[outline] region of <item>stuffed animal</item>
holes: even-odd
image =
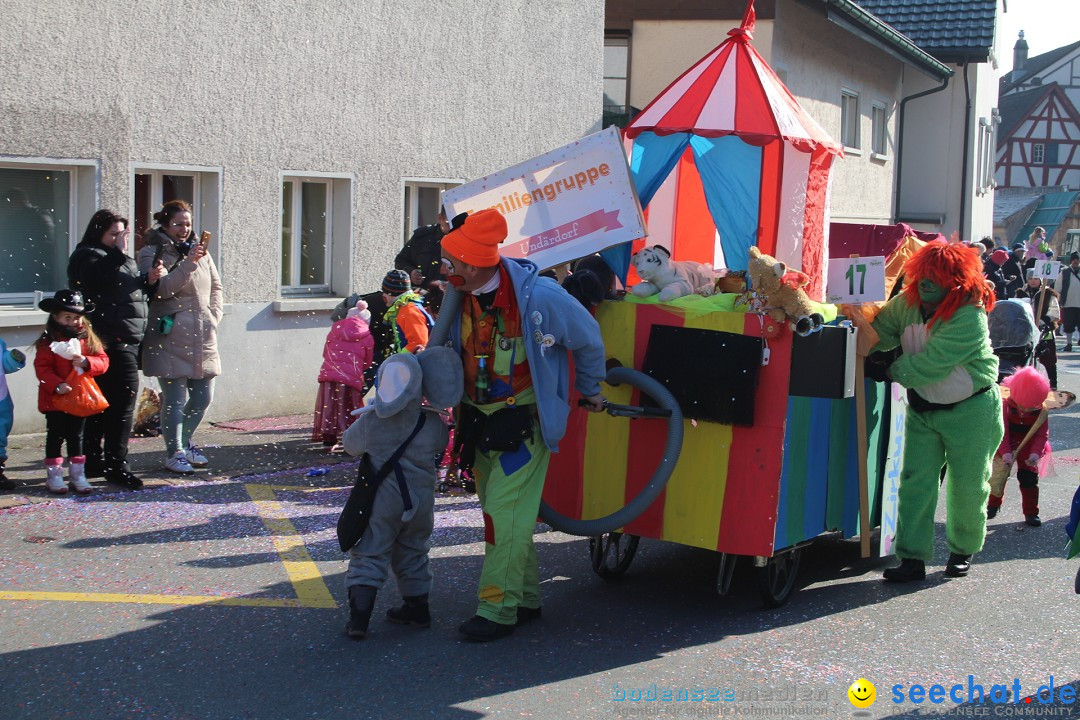
[[[784,263],[760,252],[757,247],[751,247],[747,273],[752,291],[762,305],[761,309],[767,312],[773,319],[782,322],[786,317],[792,321],[792,329],[801,337],[820,330],[823,324],[823,316],[816,312],[809,298],[802,288],[809,284],[809,277],[799,271],[789,271]]]
[[[738,271],[725,268],[718,271],[715,283],[715,293],[741,294],[746,292],[746,271]]]
[[[391,568],[406,604],[386,614],[392,622],[429,626],[428,595],[432,580],[428,554],[433,523],[437,463],[449,441],[445,409],[460,403],[463,393],[463,367],[459,356],[450,347],[429,347],[417,355],[405,353],[393,355],[382,363],[378,371],[373,402],[355,412],[359,417],[344,433],[342,440],[346,452],[357,457],[367,452],[374,468],[381,468],[404,445],[395,469],[378,485],[367,529],[351,551],[346,578],[350,607],[349,636],[361,639],[366,633],[377,590],[382,587]]]
[[[710,295],[714,293],[712,268],[708,265],[691,261],[672,261],[670,253],[664,246],[655,245],[643,249],[632,256],[631,261],[642,281],[632,288],[632,293],[642,298],[658,294],[661,301],[668,301],[679,297],[694,294]]]

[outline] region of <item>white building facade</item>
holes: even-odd
[[[351,292],[375,290],[413,226],[434,220],[440,188],[498,170],[600,128],[604,11],[602,0],[509,1],[499,3],[441,2],[254,4],[211,0],[195,4],[93,0],[76,4],[1,0],[5,25],[0,31],[0,191],[8,203],[25,203],[44,226],[41,242],[27,242],[14,232],[0,238],[0,334],[10,347],[27,349],[40,333],[46,316],[35,308],[35,299],[65,286],[66,260],[93,212],[104,206],[130,218],[135,229],[145,228],[162,201],[178,196],[193,201],[195,229],[212,231],[211,251],[221,272],[227,310],[218,332],[223,369],[208,420],[303,412],[312,409],[330,309]],[[16,406],[15,433],[41,430],[44,422],[36,410],[36,381],[32,367],[8,378]]]

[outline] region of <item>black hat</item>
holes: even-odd
[[[408,274],[404,271],[399,269],[393,269],[388,272],[384,278],[381,289],[385,293],[389,295],[396,296],[408,292],[412,289],[410,278]]]
[[[41,310],[51,313],[64,311],[83,315],[93,312],[94,304],[85,300],[82,291],[67,289],[63,289],[56,292],[54,297],[41,300],[38,305]]]
[[[1025,247],[1025,243],[1021,241],[1017,241],[1019,242],[1015,242],[1012,246],[1012,250],[1024,249]]]

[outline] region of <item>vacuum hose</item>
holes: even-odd
[[[615,531],[636,519],[663,491],[677,463],[683,440],[683,416],[677,401],[658,381],[639,371],[624,367],[614,367],[607,373],[606,382],[611,385],[628,384],[637,388],[659,403],[662,408],[671,412],[667,419],[668,429],[663,458],[649,481],[639,494],[624,507],[604,517],[592,519],[573,519],[554,510],[550,505],[542,501],[539,514],[542,520],[556,530],[567,534],[585,536],[598,536]]]
[[[601,518],[580,520],[571,518],[556,511],[545,502],[541,501],[540,518],[554,529],[568,534],[584,536],[597,536],[617,530],[636,519],[663,491],[677,463],[683,440],[683,416],[678,403],[668,390],[656,380],[633,368],[617,367],[608,371],[605,381],[611,385],[628,384],[637,388],[657,402],[662,409],[669,411],[667,436],[663,458],[649,481],[637,496],[621,509]],[[462,293],[455,288],[448,286],[434,327],[429,336],[429,347],[446,344],[453,321],[460,312]]]

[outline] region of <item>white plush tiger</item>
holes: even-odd
[[[642,297],[658,294],[661,301],[668,301],[679,297],[696,293],[706,295],[712,294],[714,290],[713,272],[710,265],[691,261],[672,261],[669,251],[663,246],[655,245],[643,249],[632,256],[631,261],[642,281],[631,289],[633,294]]]

